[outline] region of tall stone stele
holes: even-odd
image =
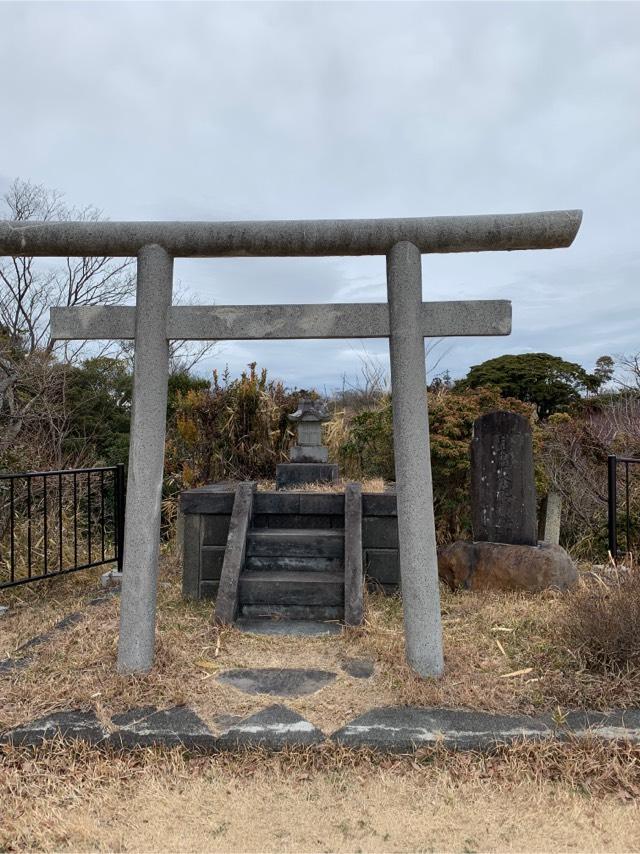
[[[537,542],[537,514],[531,426],[527,418],[521,415],[505,411],[493,411],[478,418],[474,421],[471,448],[471,496],[473,537],[476,542],[488,542],[535,546]]]
[[[569,555],[558,545],[537,541],[536,497],[531,426],[527,418],[510,412],[496,411],[480,417],[474,422],[471,446],[471,494],[473,542],[458,541],[442,549],[439,555],[439,575],[453,589],[460,587],[478,590],[523,590],[535,592],[548,588],[565,590],[577,581],[577,571]]]
[[[328,463],[328,449],[322,442],[322,424],[331,418],[328,414],[310,399],[302,399],[297,410],[287,417],[295,425],[297,434],[297,443],[291,448],[289,456],[291,462],[276,465],[276,489],[290,488],[304,484],[315,483],[337,482],[339,478],[338,465]]]

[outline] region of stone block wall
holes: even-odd
[[[180,497],[180,511],[183,516],[183,594],[190,599],[216,597],[235,493],[235,484],[222,483],[183,492]],[[396,498],[394,493],[363,493],[363,564],[369,586],[389,592],[395,592],[400,584]],[[257,492],[254,498],[252,528],[286,528],[291,529],[340,528],[344,527],[344,493],[285,492]]]

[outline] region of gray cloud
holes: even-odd
[[[410,216],[584,207],[584,225],[571,250],[424,257],[424,298],[510,298],[514,305],[514,334],[509,338],[454,340],[444,363],[458,376],[472,364],[504,352],[547,350],[590,366],[601,353],[640,349],[637,330],[638,232],[637,196],[640,183],[640,7],[634,4],[378,3],[1,3],[0,7],[2,90],[3,131],[0,135],[0,188],[17,175],[65,190],[71,202],[96,204],[112,219],[195,219]],[[384,300],[384,261],[377,259],[288,259],[179,262],[177,275],[203,303]],[[344,371],[357,371],[360,342],[236,343],[227,345],[214,362],[228,360],[233,372],[253,358],[292,384],[337,386]],[[385,342],[370,342],[372,352],[385,354]]]

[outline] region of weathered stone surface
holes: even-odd
[[[239,669],[226,671],[218,676],[218,681],[231,686],[247,694],[264,694],[294,697],[308,695],[318,691],[335,680],[336,674],[328,671],[309,669],[300,669],[257,668],[253,669]]]
[[[174,257],[298,256],[351,255],[384,255],[400,240],[410,241],[425,253],[492,251],[553,248],[572,245],[583,216],[579,209],[528,213],[381,219],[208,222],[70,222],[66,221],[17,223],[13,221],[0,222],[0,254],[19,256],[131,256],[147,245],[160,244]]]
[[[531,426],[524,416],[504,411],[494,411],[481,416],[474,422],[471,449],[471,489],[472,523],[474,540],[512,544],[535,545],[537,541],[536,494],[535,488]]]
[[[409,664],[419,676],[428,677],[440,675],[444,668],[436,540],[433,505],[433,491],[426,392],[426,370],[424,354],[424,340],[418,322],[422,293],[422,268],[420,251],[415,243],[401,239],[387,254],[387,290],[390,324],[389,348],[391,372],[394,452],[398,508],[399,551],[404,601],[403,609],[406,657]],[[364,545],[387,547],[387,543],[368,543],[363,535]]]
[[[341,634],[342,628],[338,623],[304,620],[270,619],[253,619],[241,616],[235,623],[236,628],[246,633],[263,635],[280,636],[306,636],[304,637],[335,635]]]
[[[569,712],[561,723],[554,722],[550,714],[535,718],[517,715],[499,715],[482,712],[436,708],[389,707],[372,710],[356,718],[332,735],[332,739],[352,747],[369,747],[388,752],[408,752],[421,747],[439,744],[448,749],[473,750],[491,749],[494,745],[524,739],[554,738],[558,739],[591,738],[614,742],[625,741],[640,745],[640,709],[616,710],[607,713],[588,711]],[[258,745],[273,749],[302,744],[316,744],[325,740],[323,733],[299,715],[282,705],[274,705],[244,720],[238,715],[222,713],[211,719],[220,736],[213,735],[202,720],[189,709],[180,707],[159,711],[150,706],[130,710],[111,719],[117,730],[109,736],[93,712],[62,711],[20,726],[0,736],[0,742],[34,747],[57,735],[78,739],[94,745],[105,743],[127,749],[152,746],[175,746],[208,751]]]
[[[364,584],[362,536],[362,502],[361,485],[357,483],[349,483],[345,487],[344,546],[344,594],[345,624],[351,626],[356,626],[362,624],[364,612],[364,600],[363,596]]]
[[[278,749],[285,746],[318,744],[325,740],[324,734],[312,724],[295,712],[282,705],[274,705],[256,714],[233,726],[224,734],[218,737],[218,746],[230,749],[240,746],[260,746],[270,749]]]
[[[311,606],[315,605],[328,606],[341,606],[344,602],[344,574],[340,572],[299,572],[262,570],[260,571],[244,572],[240,578],[239,595],[241,605],[267,605],[274,604]]]
[[[465,710],[429,709],[406,707],[401,708],[389,707],[372,710],[358,717],[332,735],[332,740],[353,747],[371,747],[390,752],[406,752],[420,747],[439,744],[450,749],[486,749],[498,743],[506,743],[523,738],[542,738],[551,736],[554,732],[544,722],[524,716],[505,716]]]
[[[328,447],[319,444],[317,445],[297,445],[292,447],[289,452],[289,459],[291,463],[315,463],[326,464],[328,461]]]
[[[386,549],[391,548],[397,550],[399,541],[398,532],[398,521],[396,516],[364,516],[362,534],[363,547],[366,549],[385,548]]]
[[[560,540],[562,508],[562,498],[560,494],[556,492],[550,492],[547,496],[545,502],[545,509],[544,532],[543,538],[546,543],[558,545]]]
[[[339,481],[339,470],[337,464],[310,462],[295,462],[291,463],[281,463],[276,466],[276,490],[287,489],[306,484],[315,483],[333,483]]]
[[[387,585],[400,585],[400,571],[398,549],[372,549],[368,548],[364,550],[364,566],[366,575],[370,580]]]
[[[119,729],[110,736],[110,742],[119,747],[133,748],[157,745],[168,746],[183,746],[189,749],[203,749],[210,750],[215,747],[215,738],[206,725],[193,711],[183,705],[163,710],[157,710],[153,707],[144,707],[130,710],[125,713],[113,716],[112,723]]]
[[[68,739],[80,739],[89,743],[94,744],[101,742],[106,738],[107,734],[93,711],[72,710],[57,712],[33,721],[15,728],[4,735],[3,740],[18,745],[25,745],[36,746],[58,735]]]
[[[326,530],[316,529],[309,530],[299,529],[256,529],[249,531],[247,539],[247,555],[272,557],[283,556],[290,557],[294,556],[313,557],[344,557],[344,532],[339,529],[330,529]]]
[[[230,520],[228,537],[224,554],[214,615],[214,621],[220,625],[231,624],[235,618],[238,606],[238,587],[241,572],[244,566],[248,533],[253,505],[253,497],[256,490],[256,482],[249,481],[238,484],[234,501],[233,509]]]
[[[0,676],[18,670],[24,669],[29,666],[32,660],[30,657],[24,657],[20,658],[7,658],[0,661]]]
[[[536,546],[529,546],[482,542],[469,543],[460,541],[447,546],[439,552],[438,562],[440,578],[448,584],[451,589],[463,588],[475,590],[517,590],[535,592],[549,588],[565,590],[577,581],[577,570],[569,555],[559,546],[540,543]]]
[[[347,658],[341,662],[341,669],[350,676],[360,679],[370,678],[374,672],[374,663],[371,659],[361,658]]]
[[[629,741],[633,743],[640,743],[640,709],[629,709],[602,713],[590,711],[575,711],[567,714],[562,725],[559,729],[560,736],[564,733],[569,737],[594,737],[612,741]]]
[[[241,605],[242,616],[253,618],[280,617],[291,620],[337,621],[342,619],[344,615],[344,606],[304,605],[291,605],[270,604],[266,605]]]

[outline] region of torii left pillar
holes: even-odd
[[[133,402],[127,488],[127,506],[124,541],[124,554],[118,654],[118,670],[122,673],[147,672],[152,666],[154,657],[157,585],[169,367],[169,343],[167,337],[167,319],[172,300],[173,258],[159,244],[142,247],[137,256],[137,273]]]

